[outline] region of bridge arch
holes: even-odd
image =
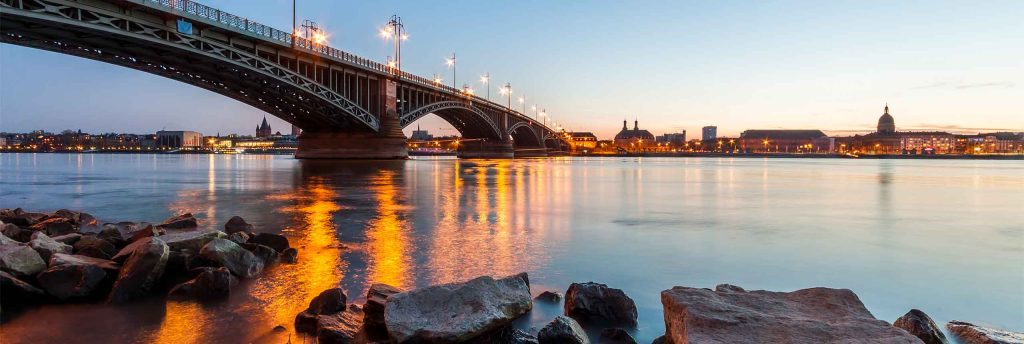
[[[508,134],[513,140],[517,148],[527,147],[540,148],[544,148],[545,146],[544,140],[542,134],[538,133],[534,125],[528,122],[519,121],[509,127]]]
[[[417,120],[429,114],[433,113],[455,127],[465,138],[483,138],[501,141],[505,141],[508,135],[503,135],[497,124],[488,114],[476,107],[461,101],[439,101],[418,108],[403,114],[400,118],[401,127],[405,128]]]

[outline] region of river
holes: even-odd
[[[340,284],[352,299],[360,299],[371,282],[408,288],[465,280],[481,275],[503,276],[528,271],[534,295],[548,289],[563,292],[571,282],[596,281],[624,290],[638,305],[640,326],[632,333],[646,343],[664,332],[659,292],[677,285],[712,288],[723,282],[751,289],[786,291],[818,286],[853,289],[876,317],[891,322],[912,308],[921,308],[941,324],[954,319],[1024,332],[1024,163],[1017,161],[706,158],[566,158],[483,161],[429,158],[400,161],[354,162],[300,161],[287,156],[226,155],[34,154],[0,154],[0,207],[50,211],[64,208],[87,211],[103,221],[159,221],[185,211],[197,215],[202,227],[221,228],[230,216],[240,215],[260,231],[284,233],[300,251],[297,265],[278,264],[255,280],[244,281],[228,301],[209,305],[151,299],[120,307],[85,304],[44,306],[6,319],[0,331],[4,343],[151,342],[180,343],[241,342],[284,343],[289,333],[272,333],[274,325],[291,326],[295,315],[320,291]],[[557,306],[539,305],[518,326],[539,328],[561,311]]]

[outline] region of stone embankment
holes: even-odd
[[[3,311],[48,303],[79,302],[127,303],[137,299],[165,293],[175,299],[206,301],[226,298],[240,279],[255,278],[267,267],[279,261],[294,263],[298,252],[289,246],[287,238],[274,234],[253,232],[253,226],[236,216],[224,226],[224,231],[199,228],[199,221],[190,214],[182,214],[155,225],[144,222],[100,223],[89,213],[65,210],[48,213],[27,212],[20,209],[0,209],[0,301]]]
[[[312,301],[307,309],[295,317],[295,329],[325,343],[537,343],[542,344],[637,343],[631,334],[637,327],[637,310],[634,301],[621,290],[592,282],[571,284],[565,293],[563,306],[564,314],[556,317],[541,329],[520,330],[512,326],[513,321],[529,314],[534,302],[555,304],[563,302],[563,295],[545,290],[532,300],[528,275],[522,274],[502,278],[480,277],[465,282],[438,285],[407,291],[380,284],[370,286],[364,305],[346,304],[348,298],[340,288],[326,290]],[[922,343],[933,344],[949,342],[932,319],[919,310],[912,310],[892,324],[875,318],[852,291],[846,289],[812,288],[789,292],[749,291],[737,286],[722,284],[713,289],[674,287],[661,293],[666,333],[652,343]],[[952,322],[946,327],[964,344],[1024,343],[1022,334],[985,328],[962,322]],[[592,340],[584,328],[600,334]]]

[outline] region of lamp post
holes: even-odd
[[[525,116],[526,112],[526,102],[525,104],[526,97],[524,96],[520,96],[518,99],[519,103],[521,104],[523,109],[522,112]]]
[[[489,101],[489,84],[490,78],[489,71],[482,76],[481,77],[481,82],[485,84],[485,86],[487,89],[486,93],[487,97],[486,99]]]
[[[382,37],[386,40],[390,39],[394,39],[394,54],[395,58],[394,69],[401,71],[401,42],[408,39],[408,36],[401,18],[396,15],[392,15],[381,32]]]
[[[452,87],[455,88],[457,87],[456,76],[456,56],[454,52],[450,55],[452,56],[446,59],[446,63],[452,70],[453,76],[452,83]]]
[[[535,120],[539,121],[538,108],[536,104],[531,107],[531,108],[534,112],[535,116]]]
[[[507,82],[500,90],[501,95],[506,95],[508,99],[508,103],[507,106],[511,111],[511,101],[512,89],[510,83]]]

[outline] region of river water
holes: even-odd
[[[664,333],[659,291],[678,285],[710,288],[724,282],[752,289],[787,291],[818,286],[853,289],[876,317],[891,322],[911,308],[923,309],[940,323],[955,319],[1024,332],[1024,163],[1017,161],[673,158],[574,158],[479,161],[445,159],[369,162],[298,161],[288,156],[210,155],[0,154],[0,207],[21,207],[32,210],[81,209],[104,221],[158,221],[181,212],[195,213],[203,227],[220,228],[233,215],[242,216],[260,231],[284,233],[299,250],[299,264],[275,266],[259,278],[244,282],[227,302],[207,305],[151,299],[121,307],[86,304],[39,307],[6,319],[0,331],[4,343],[147,342],[178,343],[247,342],[286,343],[294,317],[320,291],[340,284],[351,298],[360,298],[370,283],[385,283],[405,288],[465,280],[481,275],[503,276],[528,271],[534,295],[548,289],[563,292],[571,282],[596,281],[624,290],[638,304],[640,325],[632,332],[642,343]],[[518,326],[539,328],[560,312],[557,306],[539,304]],[[283,334],[270,330],[279,323],[290,328]]]

